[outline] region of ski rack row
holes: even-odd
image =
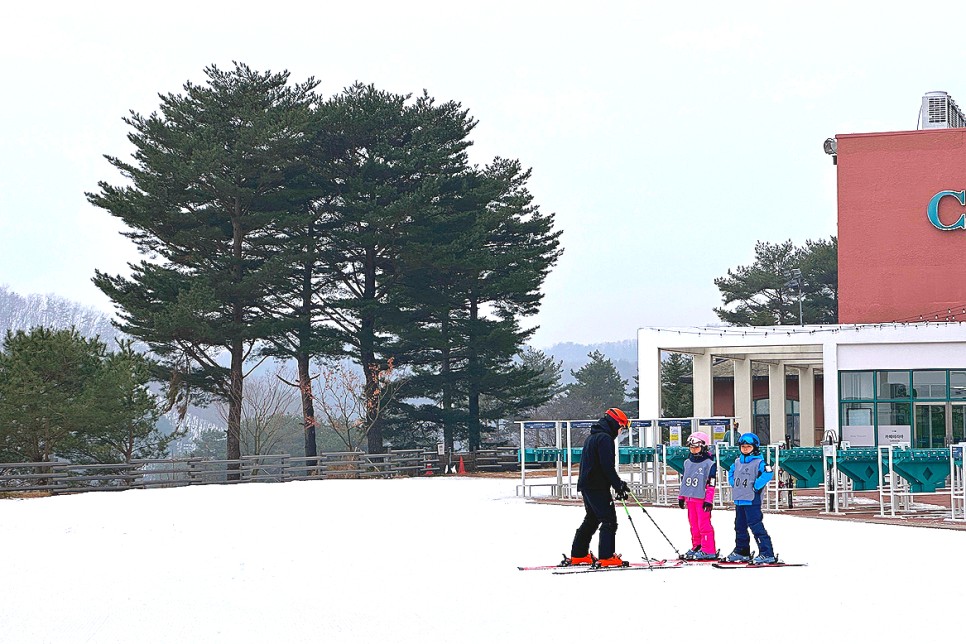
[[[824,471],[823,484],[825,504],[823,513],[840,513],[844,510],[849,510],[854,502],[854,486],[852,480],[838,468],[838,451],[835,444],[823,444],[823,465]]]
[[[878,493],[878,518],[897,518],[903,513],[914,513],[914,493],[908,480],[896,472],[897,453],[910,449],[909,443],[876,446],[877,489]],[[825,513],[838,514],[853,509],[855,505],[854,481],[838,468],[839,451],[834,443],[823,445],[825,475],[824,480],[825,502]],[[966,442],[948,446],[950,498],[950,521],[966,521],[966,482],[964,482],[963,455],[966,450]]]
[[[574,473],[572,433],[574,429],[589,429],[597,420],[566,420],[562,421],[516,421],[520,428],[520,482],[516,488],[516,496],[533,497],[535,491],[542,488],[549,490],[549,496],[561,499],[578,499]],[[555,465],[555,483],[528,483],[526,467],[526,431],[554,430],[554,448],[560,456],[554,461]],[[658,445],[650,461],[633,463],[629,469],[630,477],[629,484],[639,498],[657,505],[669,505],[668,483],[664,464],[656,450],[663,446]],[[635,442],[644,447],[646,431],[657,426],[656,421],[645,419],[632,419],[628,431],[621,442],[633,446]],[[623,472],[619,460],[619,448],[615,452],[616,467]]]
[[[520,445],[526,446],[526,430],[554,430],[554,448],[560,456],[555,461],[555,482],[528,483],[526,476],[526,460],[523,448],[520,455],[521,473],[520,482],[516,489],[516,496],[532,497],[537,489],[548,489],[549,496],[561,499],[578,499],[572,456],[572,433],[574,429],[588,429],[596,420],[569,420],[565,421],[517,421],[520,427]],[[618,471],[629,474],[628,483],[639,499],[657,506],[669,506],[676,502],[676,485],[669,481],[668,466],[665,460],[665,445],[658,443],[652,446],[654,451],[648,460],[622,466],[619,462],[619,449],[615,450]],[[767,511],[782,511],[780,500],[782,492],[792,492],[781,487],[781,446],[776,444],[761,446],[762,454],[775,473],[762,495],[762,510]],[[714,505],[720,509],[731,506],[732,496],[727,474],[732,462],[721,462],[721,447],[733,447],[726,442],[715,442],[713,453],[717,467],[717,478]],[[634,419],[628,432],[620,443],[633,446],[636,441],[642,448],[645,442],[656,442],[657,436],[645,437],[648,431],[659,431],[661,420]],[[700,419],[686,419],[700,424],[715,421],[732,423],[734,419],[730,417]]]
[[[898,445],[886,445],[877,447],[879,505],[879,516],[884,517],[888,516],[893,518],[897,516],[897,511],[907,512],[912,510],[913,498],[908,482],[894,473],[894,458],[896,450],[909,448],[909,444],[900,444]],[[887,468],[882,466],[887,463]]]

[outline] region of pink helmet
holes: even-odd
[[[710,438],[708,434],[704,432],[699,431],[691,434],[687,440],[687,445],[689,446],[707,447],[710,443]]]

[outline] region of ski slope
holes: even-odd
[[[579,508],[529,503],[513,495],[517,480],[450,476],[392,480],[341,480],[92,493],[46,498],[0,500],[0,643],[260,642],[424,642],[692,641],[706,628],[709,641],[745,643],[750,639],[781,642],[920,641],[962,634],[966,532],[767,515],[765,523],[783,560],[809,562],[809,567],[731,571],[695,566],[675,570],[555,575],[548,571],[518,572],[516,565],[556,563],[569,545],[583,512]],[[648,508],[652,516],[682,553],[690,544],[686,515],[676,508]],[[639,508],[629,509],[649,556],[674,556],[674,551]],[[623,508],[619,508],[618,551],[631,561],[643,558]],[[722,552],[733,547],[732,512],[715,511],[713,520]]]

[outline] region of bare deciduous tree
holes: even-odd
[[[249,377],[244,393],[242,405],[241,434],[241,454],[246,455],[273,454],[285,440],[290,427],[288,421],[298,408],[298,401],[294,391],[285,383],[292,377],[280,369],[275,373]],[[227,419],[228,405],[223,403],[219,407],[219,413],[223,419]]]
[[[365,445],[370,429],[379,419],[386,404],[398,394],[399,380],[392,358],[385,369],[375,365],[371,367],[369,382],[373,384],[367,395],[367,381],[365,377],[344,363],[329,363],[321,365],[319,380],[320,395],[316,398],[317,408],[326,425],[335,432],[350,452]]]

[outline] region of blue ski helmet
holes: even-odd
[[[749,432],[741,434],[737,442],[738,445],[747,444],[751,445],[757,450],[760,445],[760,441],[757,435]]]

